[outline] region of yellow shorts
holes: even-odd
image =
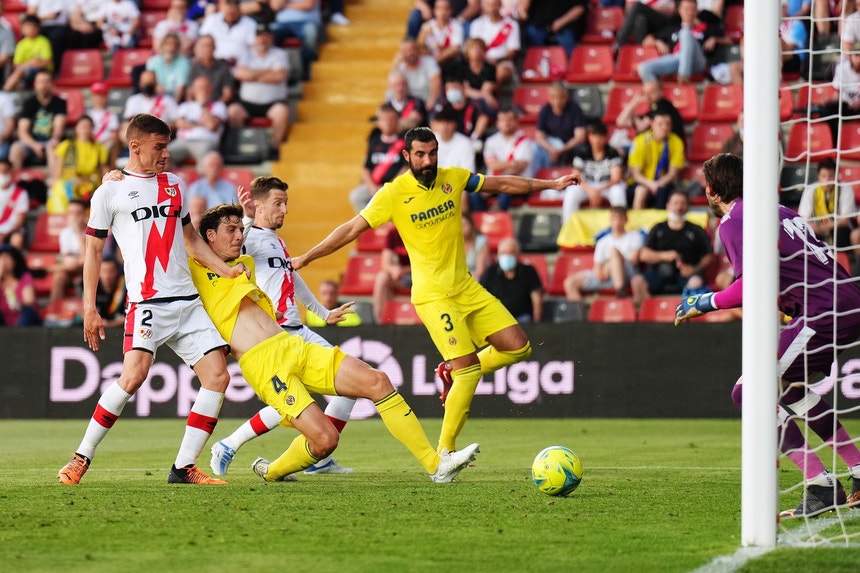
[[[519,324],[498,298],[492,295],[477,282],[473,280],[465,290],[454,297],[415,305],[416,311],[430,335],[437,349],[445,360],[449,360],[467,355],[486,344],[487,337],[508,327]]]
[[[338,347],[328,348],[304,341],[301,337],[282,332],[254,346],[240,358],[239,363],[245,379],[263,401],[274,408],[287,420],[295,418],[314,401],[310,393],[336,395],[334,383],[336,373],[346,355]]]

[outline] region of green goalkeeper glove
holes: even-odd
[[[717,309],[713,301],[714,292],[709,293],[693,295],[683,298],[676,308],[676,317],[674,322],[675,327],[685,320],[699,316]]]

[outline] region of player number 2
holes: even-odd
[[[277,376],[273,376],[271,380],[275,392],[278,394],[287,390],[287,385]]]
[[[454,327],[451,321],[451,318],[449,314],[445,313],[440,316],[441,320],[445,323],[443,329],[447,332],[453,331]]]

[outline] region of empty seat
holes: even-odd
[[[795,107],[797,116],[802,118],[807,116],[810,112],[814,115],[818,114],[824,104],[840,99],[839,92],[831,83],[817,83],[815,84],[803,84],[797,92],[797,99]]]
[[[563,285],[565,278],[580,271],[592,269],[593,265],[594,253],[591,249],[561,253],[556,260],[552,274],[552,278],[547,290],[548,294],[562,296],[565,294]]]
[[[170,0],[142,0],[141,5],[141,10],[167,10],[170,6]]]
[[[840,159],[845,160],[860,161],[860,121],[849,121],[842,124],[840,129],[839,152]]]
[[[560,213],[523,213],[520,218],[517,237],[523,252],[553,252],[558,251],[557,238],[562,226],[562,222]]]
[[[389,222],[376,228],[369,229],[358,236],[356,247],[358,252],[367,253],[380,252],[384,249],[389,231],[394,228],[393,224]]]
[[[639,86],[613,86],[608,93],[606,104],[606,109],[603,118],[604,123],[608,125],[614,125],[619,115],[627,105],[639,91]],[[648,109],[648,103],[643,101],[640,107],[637,108],[636,113],[646,113]]]
[[[656,322],[673,323],[675,318],[675,310],[677,305],[680,301],[680,297],[651,297],[643,300],[640,309],[638,316],[638,321],[649,322]]]
[[[64,51],[62,58],[59,72],[54,82],[57,87],[87,87],[104,79],[104,68],[101,50],[94,49],[74,50]]]
[[[641,82],[637,67],[641,62],[653,59],[659,55],[655,47],[644,47],[640,45],[624,45],[619,48],[615,69],[612,77],[615,82]]]
[[[663,86],[663,94],[676,108],[684,121],[689,122],[695,121],[699,114],[698,94],[696,88],[691,84],[685,84],[683,85],[675,84]]]
[[[602,119],[604,111],[603,100],[599,86],[595,85],[589,86],[576,86],[569,90],[571,97],[580,107],[587,119],[592,120]]]
[[[588,316],[588,322],[609,322],[616,323],[636,321],[636,312],[632,300],[628,298],[597,298],[592,303],[589,309]]]
[[[12,31],[16,42],[21,39],[21,20],[18,14],[2,14],[0,17],[3,20],[8,24]]]
[[[709,122],[732,122],[736,120],[739,113],[743,107],[743,86],[739,84],[724,85],[718,84],[708,84],[703,91],[701,109],[698,120]]]
[[[147,60],[152,54],[151,50],[144,48],[138,48],[134,49],[123,49],[117,50],[113,56],[110,72],[106,80],[109,86],[118,87],[132,87],[132,69],[137,66],[145,65]]]
[[[573,51],[565,76],[566,81],[570,83],[606,83],[612,78],[614,63],[613,55],[611,49],[608,45],[578,45]]]
[[[184,183],[189,186],[200,178],[200,173],[194,168],[175,168],[171,171],[181,178]]]
[[[228,129],[223,139],[223,154],[225,163],[232,164],[258,164],[264,162],[268,157],[269,153],[270,139],[265,129],[261,128],[244,127],[246,128]]]
[[[514,91],[512,98],[512,103],[521,113],[519,120],[522,123],[536,123],[538,113],[543,105],[548,102],[548,87],[544,86],[519,86]]]
[[[234,168],[226,167],[222,173],[222,177],[230,182],[237,187],[242,186],[246,189],[249,189],[251,182],[255,176],[252,170],[245,168]]]
[[[34,252],[46,252],[55,253],[59,252],[59,235],[66,222],[66,215],[51,215],[46,212],[42,212],[37,216],[33,238],[30,244],[30,250]]]
[[[585,44],[602,43],[612,43],[624,20],[624,10],[618,6],[608,7],[592,6],[588,11],[586,18],[586,29],[580,41]]]
[[[421,325],[422,323],[413,305],[410,301],[393,299],[386,302],[381,315],[381,324],[388,325]]]
[[[794,93],[790,86],[780,86],[779,97],[779,105],[780,121],[784,122],[790,118],[794,109]]]
[[[585,315],[582,303],[563,300],[544,300],[544,320],[548,320],[556,324],[574,322],[581,322],[585,320]]]
[[[81,88],[65,88],[59,87],[54,90],[56,95],[66,100],[67,114],[67,122],[71,127],[80,117],[84,115],[86,109],[84,96]]]
[[[6,13],[16,13],[25,12],[27,9],[27,0],[3,0],[3,11]]]
[[[351,256],[348,260],[340,289],[340,293],[345,296],[367,296],[372,295],[375,278],[381,268],[381,257],[376,254],[360,254]]]
[[[519,259],[522,263],[530,265],[534,268],[538,275],[545,290],[549,284],[549,268],[545,257],[541,254],[537,254],[521,253]]]
[[[689,160],[695,162],[703,162],[709,159],[714,155],[720,153],[724,142],[734,134],[734,130],[732,124],[726,123],[699,123],[695,127],[690,139],[690,145],[686,155]]]
[[[526,49],[520,77],[522,83],[546,83],[563,78],[568,61],[565,50],[560,46],[533,46]]]
[[[817,162],[825,158],[834,156],[833,142],[829,125],[825,123],[810,123],[801,121],[793,124],[789,132],[784,159],[788,162],[801,162],[810,161]]]
[[[483,212],[473,212],[473,219],[478,230],[482,233],[487,236],[489,246],[493,253],[497,250],[499,242],[503,239],[515,236],[513,221],[511,214],[505,211],[495,211],[493,212],[485,211]]]

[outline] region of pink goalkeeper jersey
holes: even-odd
[[[124,171],[124,180],[104,183],[94,193],[91,203],[91,212],[86,233],[104,239],[110,228],[122,253],[129,301],[137,303],[147,301],[153,302],[197,296],[188,265],[182,226],[191,222],[183,201],[179,178],[175,174],[142,175]]]

